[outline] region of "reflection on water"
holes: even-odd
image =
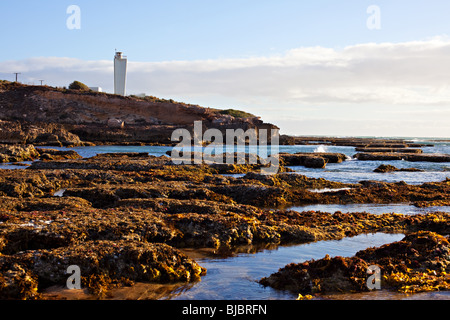
[[[421,214],[425,214],[428,212],[450,212],[450,206],[436,206],[432,207],[420,208],[407,204],[314,204],[316,205],[296,206],[288,208],[288,209],[300,212],[307,211],[317,211],[335,213],[333,212],[339,211],[343,213],[354,212],[366,212],[374,214],[393,213],[397,213],[409,215]]]
[[[276,299],[291,300],[298,297],[290,292],[275,290],[269,287],[263,287],[257,281],[263,277],[268,276],[287,264],[292,262],[297,263],[308,260],[323,258],[327,253],[331,256],[352,256],[358,251],[370,247],[401,240],[405,236],[401,234],[392,234],[376,233],[374,234],[366,234],[334,241],[321,241],[299,245],[281,246],[270,249],[262,249],[247,247],[241,248],[241,252],[257,252],[255,253],[239,253],[226,257],[212,257],[207,253],[202,258],[196,250],[185,251],[188,255],[196,259],[199,264],[207,269],[207,273],[200,282],[186,286],[182,285],[177,288],[172,285],[168,285],[166,295],[157,295],[150,289],[155,285],[143,284],[138,288],[140,292],[128,293],[124,297],[125,291],[121,291],[119,296],[115,293],[115,299],[134,296],[143,299],[149,299],[214,300],[245,300],[249,299],[260,300]],[[136,291],[137,287],[128,289]],[[162,290],[163,286],[158,288]]]
[[[0,163],[0,169],[25,169],[30,165],[32,164],[32,161],[23,161],[25,162],[7,163]]]
[[[207,273],[200,282],[187,284],[183,283],[163,284],[137,283],[132,287],[125,287],[113,290],[112,295],[105,299],[120,300],[220,300],[291,300],[296,299],[297,295],[285,291],[281,291],[259,285],[258,280],[275,272],[280,268],[291,262],[298,263],[313,259],[322,259],[327,253],[331,256],[353,256],[357,251],[372,247],[378,247],[384,244],[401,240],[405,236],[401,234],[392,234],[377,233],[373,234],[365,234],[333,241],[321,241],[299,245],[281,246],[269,246],[265,248],[250,246],[237,248],[240,253],[222,252],[217,256],[212,249],[188,249],[183,251],[201,265],[207,268]],[[450,292],[433,292],[414,294],[406,294],[382,290],[369,292],[325,295],[316,298],[321,299],[346,300],[401,300],[405,299],[442,300],[450,300]],[[82,290],[70,290],[58,288],[50,288],[47,292],[47,296],[56,298],[79,299],[94,299]]]
[[[338,294],[330,295],[324,295],[323,299],[342,300],[450,300],[450,291],[438,292],[427,292],[412,294],[408,294],[395,292],[384,290],[375,290],[371,292],[357,293]]]

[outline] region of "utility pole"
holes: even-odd
[[[22,73],[14,73],[15,75],[15,82],[19,81],[18,80],[18,75]]]

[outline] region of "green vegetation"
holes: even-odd
[[[233,109],[229,109],[223,110],[211,108],[206,108],[212,112],[216,112],[223,115],[230,115],[236,118],[252,118],[256,117],[255,115],[239,110]],[[161,103],[175,103],[190,106],[191,104],[175,101],[172,99],[166,99],[160,98],[153,96],[144,96],[130,95],[131,98],[143,100],[150,102]]]
[[[176,102],[172,99],[166,99],[158,98],[153,96],[149,96],[141,97],[143,96],[130,95],[130,97],[137,99],[139,99],[144,100],[149,102],[166,103],[179,103],[177,102]]]
[[[220,114],[229,115],[230,115],[236,118],[246,118],[255,117],[255,115],[243,111],[232,109],[226,109],[228,110],[223,110],[219,111]]]
[[[90,91],[89,87],[83,83],[78,81],[74,81],[69,85],[69,89],[74,90],[86,91]]]

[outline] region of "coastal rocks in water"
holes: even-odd
[[[379,153],[411,153],[422,154],[423,150],[422,149],[412,148],[393,148],[373,147],[359,147],[355,148],[355,151],[361,152],[372,153],[370,152]]]
[[[280,160],[283,165],[288,166],[304,166],[308,168],[325,168],[327,161],[325,158],[318,156],[303,154],[305,155],[297,154],[285,154],[281,153],[280,156]]]
[[[74,159],[80,159],[82,158],[76,151],[72,150],[59,150],[51,149],[37,148],[38,153],[39,152],[41,161],[42,160],[53,160]]]
[[[297,153],[293,154],[285,153],[280,153],[279,155],[280,161],[283,165],[288,166],[304,166],[310,168],[325,168],[327,163],[340,163],[346,160],[346,155],[338,153]]]
[[[444,154],[422,154],[400,153],[358,153],[354,155],[354,159],[355,158],[362,161],[366,161],[393,160],[402,160],[414,162],[420,161],[431,162],[450,162],[450,155]]]
[[[36,159],[40,156],[39,152],[35,149],[33,145],[12,145],[0,144],[0,163],[18,162],[25,161],[32,161]]]
[[[310,294],[325,293],[344,292],[363,291],[365,286],[366,272],[368,264],[360,258],[351,258],[335,257],[331,258],[327,254],[323,259],[317,260],[313,260],[298,264],[293,263],[288,265],[266,278],[263,278],[258,282],[264,286],[269,286],[275,289],[282,290],[287,290],[296,294]]]
[[[389,172],[421,172],[424,171],[416,168],[405,168],[399,169],[394,166],[390,165],[381,165],[375,169],[374,168],[374,172],[384,173]]]
[[[403,240],[382,246],[378,248],[371,248],[360,251],[353,257],[349,258],[324,256],[325,258],[318,260],[313,260],[297,264],[292,263],[266,278],[262,278],[259,282],[263,285],[282,290],[288,290],[294,293],[306,294],[369,291],[366,282],[368,277],[367,270],[369,265],[376,265],[380,267],[382,278],[381,287],[390,288],[403,292],[416,292],[442,290],[450,290],[450,280],[447,275],[450,270],[450,247],[448,239],[436,233],[425,231],[420,231],[406,236]]]
[[[391,287],[399,292],[410,293],[433,291],[450,290],[450,278],[448,274],[450,271],[450,246],[448,238],[437,233],[426,231],[421,231],[407,235],[400,241],[385,245],[378,248],[371,248],[357,252],[356,256],[370,263],[379,265],[383,276],[381,285],[385,287]]]
[[[217,174],[223,169],[212,165],[174,165],[168,157],[157,157],[139,153],[103,154],[84,160],[78,159],[39,161],[40,166],[33,169],[1,170],[0,175],[0,279],[5,279],[0,286],[11,283],[8,290],[0,291],[8,297],[34,298],[46,286],[56,283],[50,274],[40,275],[43,269],[36,270],[26,257],[39,257],[33,262],[40,263],[46,257],[60,256],[69,259],[69,250],[79,250],[100,261],[101,252],[117,254],[104,249],[108,246],[134,244],[141,246],[160,243],[179,248],[206,247],[232,251],[237,245],[299,243],[322,240],[338,239],[367,232],[415,232],[423,229],[447,235],[450,227],[448,213],[432,213],[412,216],[395,214],[343,213],[308,212],[268,209],[262,207],[288,206],[294,203],[371,203],[445,200],[450,190],[450,180],[419,185],[409,185],[405,183],[382,183],[368,182],[356,184],[346,184],[287,173],[267,175],[250,172],[241,178]],[[140,276],[126,275],[116,270],[112,263],[84,281],[85,286],[99,289],[123,281],[111,275],[114,271],[124,276],[125,281],[137,281]],[[336,192],[314,193],[308,189],[347,188]],[[139,267],[137,262],[119,259],[121,264]],[[169,254],[162,258],[168,266],[173,256]],[[65,190],[61,197],[54,196],[61,189]],[[245,168],[243,164],[226,170]],[[64,262],[52,258],[53,263]]]
[[[197,281],[206,273],[205,269],[176,249],[165,244],[151,243],[124,240],[120,241],[101,241],[87,241],[75,246],[63,247],[51,250],[37,250],[18,253],[12,256],[0,256],[0,269],[5,276],[0,277],[0,298],[18,299],[30,297],[49,286],[56,285],[65,285],[67,278],[67,269],[71,264],[80,267],[82,286],[94,293],[103,294],[114,284],[129,283],[134,281],[169,282],[181,281],[186,282]],[[13,266],[19,273],[9,277],[11,272],[7,270]],[[39,286],[36,285],[35,279],[39,279]]]
[[[307,137],[289,136],[283,139],[282,140],[280,136],[280,143],[288,141],[292,145],[318,145],[341,146],[352,146],[364,148],[415,148],[429,146],[434,146],[430,143],[418,143],[401,139],[390,139],[368,138],[342,137],[344,138],[332,137]]]
[[[78,153],[72,150],[68,150],[64,151],[63,150],[47,149],[36,148],[32,145],[12,145],[0,144],[0,163],[20,162],[25,161],[33,161],[38,159],[43,160],[49,160],[72,159],[78,159],[82,158]]]
[[[166,157],[160,157],[150,156],[142,154],[142,156],[129,158],[128,155],[119,155],[116,157],[108,158],[107,155],[99,155],[95,157],[86,159],[65,160],[45,161],[35,162],[28,168],[33,169],[75,169],[80,170],[84,169],[95,170],[109,170],[132,171],[142,171],[154,169],[162,164],[168,164],[172,161]]]
[[[444,200],[426,201],[417,201],[412,204],[415,206],[421,208],[436,206],[450,206],[450,199],[442,199]]]
[[[252,165],[219,164],[215,165],[174,165],[168,157],[156,157],[147,155],[137,156],[133,155],[113,155],[102,155],[87,159],[44,161],[34,162],[28,169],[27,176],[32,176],[37,172],[50,176],[57,189],[67,188],[60,183],[71,183],[67,195],[79,196],[96,203],[102,202],[111,205],[128,194],[133,198],[147,197],[169,197],[177,199],[195,198],[228,201],[232,200],[238,203],[273,207],[319,203],[383,203],[445,200],[450,190],[450,181],[409,185],[403,182],[394,183],[376,182],[362,182],[358,184],[348,184],[333,182],[322,179],[309,178],[303,175],[282,173],[271,175],[252,173],[240,178],[220,176],[216,174],[246,173],[260,170]],[[325,188],[341,189],[340,191],[325,193],[312,192],[308,189],[322,189]],[[2,175],[11,176],[20,176],[21,172],[7,173],[0,172],[0,191],[2,190],[1,181]],[[59,175],[70,173],[72,178],[59,178]],[[114,189],[130,190],[125,193]],[[113,198],[107,196],[108,193],[115,194]],[[71,193],[76,188],[81,190]],[[97,188],[97,195],[93,190]]]

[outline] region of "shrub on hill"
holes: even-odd
[[[83,83],[78,81],[74,81],[69,85],[69,89],[73,90],[88,91],[90,90],[88,86]]]
[[[221,114],[230,115],[236,118],[246,118],[255,117],[255,115],[243,111],[232,109],[228,109],[226,110],[222,110],[218,112]]]

